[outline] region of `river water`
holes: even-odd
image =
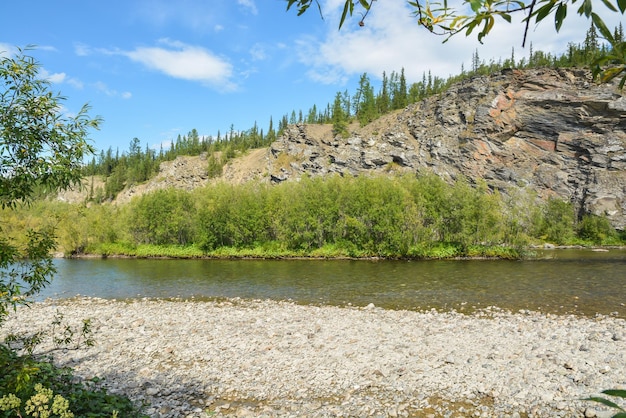
[[[478,308],[493,306],[515,311],[525,309],[556,313],[573,313],[586,315],[609,314],[626,317],[626,250],[595,252],[588,250],[553,250],[540,253],[538,259],[518,261],[496,260],[402,261],[326,260],[173,260],[151,259],[55,259],[58,272],[53,281],[42,293],[40,297],[67,298],[79,295],[115,299],[143,297],[212,299],[228,297],[292,300],[298,303],[365,306],[371,303],[384,308],[417,310],[432,309],[453,309],[468,312]]]

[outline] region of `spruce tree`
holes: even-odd
[[[337,92],[333,105],[332,110],[331,120],[333,125],[333,133],[336,135],[341,135],[343,138],[348,136],[347,124],[348,126],[348,119],[344,111],[342,103],[342,96],[340,92]]]
[[[376,100],[377,109],[380,114],[386,114],[390,109],[390,102],[388,80],[387,76],[384,71],[382,77],[381,89],[379,94]]]

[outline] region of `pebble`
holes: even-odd
[[[11,333],[30,333],[47,328],[58,309],[68,324],[79,330],[83,319],[91,318],[95,346],[72,350],[55,350],[50,337],[37,348],[41,354],[50,351],[57,365],[71,365],[79,378],[101,377],[111,393],[124,393],[139,404],[145,402],[145,412],[152,417],[236,417],[421,416],[530,417],[559,416],[610,417],[607,407],[583,399],[620,386],[626,373],[626,320],[609,316],[581,317],[526,312],[510,313],[491,307],[473,314],[453,312],[384,310],[371,304],[366,307],[305,306],[289,302],[234,299],[214,301],[154,300],[148,299],[117,301],[83,297],[69,300],[47,300],[13,312],[0,330],[0,339]]]

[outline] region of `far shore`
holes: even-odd
[[[242,250],[239,254],[234,253],[222,254],[157,254],[145,255],[123,254],[74,253],[69,255],[59,252],[53,254],[53,258],[80,259],[105,259],[109,258],[132,259],[192,259],[221,260],[225,259],[242,260],[326,260],[356,260],[373,261],[396,260],[426,261],[441,260],[487,260],[510,259],[516,257],[490,256],[460,256],[440,257],[436,256],[428,257],[401,257],[367,256],[325,255],[260,254]],[[599,246],[565,245],[542,244],[530,246],[524,250],[524,255],[516,258],[534,258],[533,251],[586,250],[593,252],[608,252],[612,250],[626,250],[626,246]]]

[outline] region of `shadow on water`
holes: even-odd
[[[597,313],[625,316],[626,286],[626,250],[599,252],[576,250],[558,250],[541,253],[538,259],[521,261],[487,260],[413,261],[311,260],[147,260],[143,259],[57,260],[58,275],[41,296],[66,298],[80,295],[114,299],[141,297],[213,299],[227,297],[292,300],[298,303],[366,306],[373,302],[376,306],[395,309],[454,309],[466,311],[492,306],[515,311],[521,309],[539,310],[545,312],[593,315]]]

